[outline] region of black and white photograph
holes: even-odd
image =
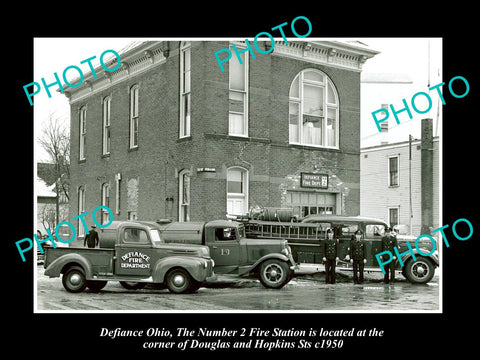
[[[441,239],[440,153],[443,97],[428,89],[441,82],[442,40],[437,38],[363,39],[271,38],[264,36],[248,40],[198,39],[113,39],[35,39],[39,74],[52,72],[41,68],[53,54],[48,49],[72,47],[80,61],[64,68],[62,84],[51,85],[52,96],[40,92],[30,96],[43,105],[35,108],[38,142],[37,181],[37,230],[40,246],[37,251],[37,311],[161,310],[280,311],[310,310],[315,311],[441,311],[441,264],[438,243]],[[86,43],[98,42],[99,54],[82,60]],[[54,96],[64,103],[53,108]],[[375,119],[371,112],[387,109]],[[366,66],[377,57],[379,65]],[[169,292],[185,294],[173,299]]]
[[[19,270],[13,286],[20,321],[42,336],[44,350],[73,351],[81,341],[95,354],[136,354],[160,356],[193,352],[217,357],[230,352],[316,356],[350,354],[367,355],[388,350],[433,354],[431,346],[441,352],[446,331],[457,327],[445,320],[465,316],[474,300],[477,214],[470,208],[476,199],[471,105],[478,95],[466,41],[438,31],[397,34],[357,31],[321,33],[321,17],[294,11],[241,27],[242,21],[231,21],[231,31],[187,31],[187,27],[162,31],[111,34],[101,31],[94,35],[34,34],[25,40],[24,72],[14,81],[16,104],[31,124],[11,119],[26,146],[24,155],[9,156],[14,168],[26,167],[11,184],[29,202],[15,204],[16,218],[8,233],[10,256]],[[464,328],[452,337],[456,342],[472,338]]]

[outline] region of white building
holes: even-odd
[[[408,140],[395,143],[385,144],[361,148],[360,173],[360,215],[378,218],[385,220],[392,226],[401,224],[406,234],[418,235],[425,233],[441,226],[440,222],[439,151],[439,138],[431,136],[432,122],[421,120],[424,128],[422,134],[423,140],[415,139],[411,141],[411,161],[410,157],[410,144]]]
[[[55,227],[56,211],[56,194],[54,190],[55,184],[48,186],[42,178],[37,177],[35,183],[35,191],[37,199],[37,219],[36,230],[40,231],[42,235],[46,234],[46,229],[53,225]]]

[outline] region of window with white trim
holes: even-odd
[[[389,207],[388,210],[388,221],[391,227],[393,228],[394,226],[399,224],[399,207]]]
[[[180,114],[179,137],[185,137],[190,136],[191,118],[191,42],[182,42],[180,50]]]
[[[293,81],[290,88],[289,99],[289,143],[296,144],[334,148],[339,148],[339,115],[338,96],[333,83],[327,75],[320,71],[315,69],[308,69],[300,72]]]
[[[111,103],[111,99],[110,97],[106,97],[103,101],[102,106],[102,116],[103,128],[102,155],[106,155],[110,154],[110,144],[111,140],[110,127],[110,117]]]
[[[227,214],[232,215],[245,215],[248,211],[248,172],[246,169],[239,167],[233,167],[228,169],[227,170]]]
[[[85,106],[84,106],[80,109],[79,120],[79,160],[85,160],[86,138],[86,121],[87,111]]]
[[[190,220],[190,172],[187,170],[183,170],[179,172],[179,222],[185,222]]]
[[[389,180],[389,186],[399,186],[399,157],[397,156],[392,156],[388,158],[388,162]]]
[[[232,56],[229,62],[229,135],[240,136],[248,136],[248,57],[245,52],[240,54],[241,64],[237,56]],[[233,52],[232,47],[231,50]]]
[[[138,124],[139,112],[138,108],[139,102],[139,89],[138,85],[135,85],[130,88],[130,132],[129,147],[134,148],[138,147]]]
[[[84,186],[80,186],[78,189],[78,214],[83,214],[85,211],[85,190]],[[78,218],[77,222],[78,236],[81,237],[85,235],[85,229],[82,222],[81,223],[81,218]]]
[[[102,195],[101,204],[106,207],[110,208],[110,187],[109,183],[103,183],[102,186],[101,197]],[[101,225],[106,224],[110,222],[110,213],[105,208],[101,208]]]

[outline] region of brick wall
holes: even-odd
[[[115,210],[115,173],[121,173],[120,214],[114,214],[115,219],[126,219],[128,211],[137,211],[138,218],[154,220],[172,215],[176,219],[178,215],[178,172],[187,168],[191,171],[190,217],[192,221],[225,218],[226,209],[226,186],[227,168],[238,165],[249,171],[249,206],[285,206],[285,191],[295,187],[301,172],[321,172],[330,174],[330,190],[346,198],[340,202],[342,214],[357,215],[360,211],[359,198],[360,90],[360,73],[313,64],[285,57],[258,54],[249,64],[249,138],[244,139],[228,136],[228,65],[222,74],[214,58],[214,52],[228,46],[228,42],[212,41],[192,43],[192,92],[191,137],[179,140],[179,42],[170,42],[170,55],[165,62],[74,103],[71,107],[71,135],[72,181],[71,214],[78,214],[77,188],[82,185],[86,188],[86,210],[90,211],[101,203],[101,182],[110,182],[110,209]],[[305,68],[316,68],[327,74],[334,83],[339,95],[340,111],[340,150],[335,150],[289,145],[288,113],[289,91],[292,79]],[[137,150],[128,150],[129,128],[129,88],[135,84],[139,84],[139,146]],[[102,135],[102,98],[111,95],[111,154],[107,157],[101,157]],[[87,136],[86,161],[78,162],[79,124],[79,108],[87,105]],[[128,186],[130,179],[138,179],[138,194],[133,191],[134,185]],[[215,168],[215,172],[196,172],[199,167]],[[165,198],[173,198],[173,203],[168,205]]]

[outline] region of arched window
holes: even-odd
[[[186,169],[179,172],[179,222],[185,222],[190,220],[190,171]]]
[[[227,214],[232,215],[245,215],[248,211],[248,172],[246,169],[239,167],[232,167],[227,170]]]
[[[326,74],[316,69],[307,69],[300,72],[293,81],[290,88],[289,99],[289,142],[295,144],[339,148],[338,134],[339,124],[339,111],[338,96],[333,83]]]

